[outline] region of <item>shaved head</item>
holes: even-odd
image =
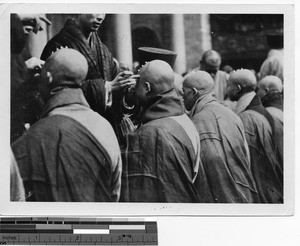
[[[144,65],[140,71],[140,79],[145,82],[149,82],[151,86],[152,93],[155,94],[161,93],[171,89],[174,87],[174,74],[173,70],[169,64],[161,60],[154,60]]]
[[[228,82],[227,94],[232,101],[237,101],[242,95],[255,90],[257,83],[257,81],[254,73],[251,71],[247,69],[239,69],[241,70],[236,70],[231,73]]]
[[[208,92],[213,91],[214,86],[214,82],[212,78],[207,72],[203,71],[196,71],[186,76],[183,83],[184,87],[195,88],[198,90],[202,90],[204,92]]]
[[[256,78],[253,72],[247,69],[239,69],[241,70],[236,70],[232,72],[229,78],[229,81],[236,85],[240,85],[243,88],[250,88],[254,90],[256,88],[257,82]]]
[[[185,106],[187,110],[191,110],[194,105],[198,99],[201,96],[213,91],[214,85],[214,81],[210,74],[204,71],[196,71],[191,73],[186,76],[183,83],[184,99]]]
[[[279,77],[271,75],[264,77],[263,79],[259,81],[258,86],[258,91],[257,93],[259,97],[262,97],[266,95],[267,94],[278,93],[282,93],[283,89],[283,87],[281,79]]]
[[[50,56],[46,61],[42,69],[40,77],[39,90],[41,94],[45,101],[49,100],[51,90],[52,90],[58,87],[80,87],[81,83],[86,77],[88,70],[88,66],[87,61],[83,55],[79,52],[73,49],[68,49],[64,48],[57,51]]]
[[[201,61],[207,65],[211,67],[218,68],[220,67],[221,61],[221,57],[219,53],[217,51],[213,50],[207,50],[203,55]]]
[[[150,99],[154,96],[161,93],[165,92],[174,88],[174,74],[173,70],[169,64],[161,60],[154,60],[145,64],[141,69],[139,73],[140,77],[135,87],[136,95],[142,105],[147,105]]]
[[[220,67],[221,63],[221,57],[219,53],[214,50],[209,50],[204,53],[200,62],[201,70],[208,72],[212,77],[214,80]]]
[[[62,84],[76,84],[80,85],[85,78],[87,74],[88,70],[88,66],[86,58],[79,52],[73,49],[60,49],[53,54],[47,59],[43,68],[46,72],[50,72],[52,76],[52,82],[53,86],[58,86]]]

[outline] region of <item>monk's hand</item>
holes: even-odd
[[[52,24],[50,20],[45,17],[45,15],[39,14],[18,14],[19,17],[23,24],[25,34],[29,34],[32,30],[35,34],[43,30],[42,25],[43,22],[47,24],[45,25],[50,25]]]
[[[26,66],[29,70],[34,72],[35,73],[39,73],[41,70],[45,62],[44,61],[39,59],[35,57],[31,57],[31,58],[25,61]]]
[[[135,75],[130,71],[123,71],[118,74],[114,80],[109,82],[110,83],[111,91],[117,91],[126,89],[128,87],[134,87],[136,83],[136,81],[139,75]]]

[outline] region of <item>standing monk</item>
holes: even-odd
[[[209,202],[208,196],[209,192],[207,183],[200,160],[200,144],[199,137],[194,125],[184,112],[180,98],[174,88],[174,73],[170,65],[163,61],[159,60],[153,60],[142,67],[139,73],[140,77],[135,89],[137,97],[143,107],[143,111],[139,118],[139,126],[136,131],[127,136],[125,152],[123,154],[123,164],[122,193],[121,197],[122,201],[141,202]],[[198,174],[202,190],[196,191],[195,181]]]
[[[190,111],[190,116],[199,134],[201,143],[201,158],[208,181],[214,198],[213,202],[222,203],[252,203],[258,201],[256,186],[251,172],[250,163],[250,159],[242,122],[236,114],[229,109],[218,103],[213,95],[214,83],[213,79],[207,72],[201,71],[197,71],[187,75],[183,83],[184,101],[187,110]]]
[[[260,198],[261,203],[283,203],[283,170],[282,157],[280,153],[282,153],[282,145],[278,144],[282,142],[282,126],[277,119],[274,119],[266,109],[262,105],[260,99],[254,92],[257,83],[256,78],[252,71],[245,69],[241,69],[231,73],[228,86],[228,94],[231,100],[237,101],[236,112],[240,117],[244,125],[246,136],[250,151],[252,173],[255,179]]]
[[[72,202],[115,202],[119,200],[121,184],[121,170],[122,166],[119,146],[115,135],[111,126],[103,117],[91,110],[82,92],[80,86],[88,71],[88,65],[86,59],[79,52],[72,49],[61,49],[47,59],[40,76],[39,90],[46,103],[42,112],[41,119],[35,124],[21,137],[13,143],[12,147],[24,184],[27,201],[49,201]]]
[[[80,14],[75,20],[69,19],[66,22],[62,30],[48,42],[40,58],[44,60],[54,52],[62,47],[74,48],[84,55],[88,62],[88,71],[86,79],[82,84],[82,88],[87,101],[92,109],[110,121],[120,141],[122,137],[119,125],[122,119],[119,101],[121,101],[122,90],[131,85],[135,84],[135,80],[128,78],[129,72],[119,72],[116,64],[113,60],[112,55],[106,46],[101,41],[97,33],[98,29],[105,18],[105,14]]]
[[[257,94],[261,99],[263,105],[274,118],[277,118],[283,125],[283,87],[281,79],[277,76],[269,75],[260,80],[258,84],[258,90]]]

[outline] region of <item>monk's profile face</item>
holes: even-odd
[[[101,14],[82,14],[80,17],[81,24],[85,30],[89,32],[93,32],[97,31],[105,18],[105,14],[103,13]]]
[[[228,97],[229,97],[231,101],[237,101],[239,98],[239,90],[237,85],[233,79],[229,78],[228,82],[227,91]]]
[[[185,107],[189,112],[193,107],[195,103],[196,99],[195,97],[195,93],[193,89],[190,87],[184,84],[183,85],[183,89],[182,87],[183,93],[183,99]]]

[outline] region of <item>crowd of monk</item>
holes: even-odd
[[[220,70],[221,56],[216,50],[208,50],[201,56],[199,68],[194,68],[182,76],[174,72],[173,67],[176,56],[174,52],[156,48],[140,48],[140,65],[131,71],[116,60],[100,39],[97,32],[106,14],[81,14],[75,19],[68,19],[61,31],[46,44],[40,59],[24,56],[25,32],[39,32],[41,21],[51,24],[45,17],[13,14],[11,18],[11,201],[106,202],[235,203],[283,203],[283,72],[282,45],[279,41],[271,49],[259,72],[240,68],[226,72]],[[29,20],[33,20],[34,25],[29,25]]]

